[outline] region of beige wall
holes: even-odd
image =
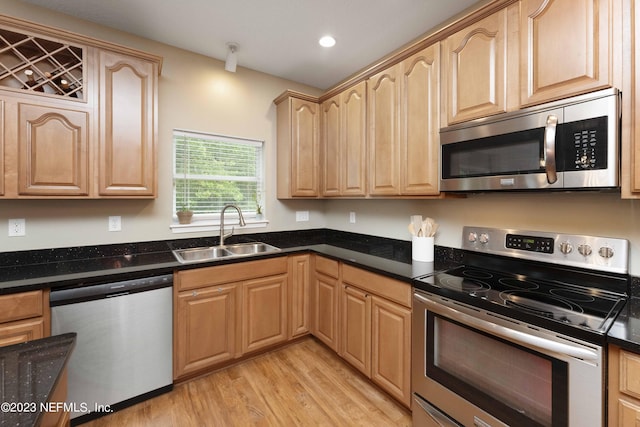
[[[159,117],[158,162],[159,196],[154,201],[108,200],[0,200],[0,252],[6,251],[168,239],[217,234],[217,232],[173,235],[169,228],[172,218],[172,129],[176,128],[265,140],[267,182],[265,211],[270,221],[267,231],[324,227],[323,208],[322,202],[278,202],[275,197],[275,171],[276,111],[273,100],[286,89],[294,89],[314,95],[319,94],[319,90],[265,74],[242,68],[242,55],[239,53],[239,66],[235,74],[224,71],[224,63],[220,61],[102,27],[14,0],[1,0],[0,13],[37,22],[139,49],[163,56],[164,60],[159,87]],[[26,233],[25,237],[7,237],[7,220],[11,218],[26,218]],[[107,232],[109,215],[122,215],[122,232]],[[310,210],[310,222],[295,223],[295,210]]]
[[[1,13],[55,26],[162,55],[164,62],[160,85],[159,124],[159,198],[153,201],[18,201],[0,200],[0,251],[169,239],[212,234],[175,235],[170,232],[172,183],[171,174],[171,132],[173,128],[204,131],[265,140],[267,155],[267,195],[266,211],[271,222],[266,230],[272,231],[323,227],[406,240],[410,240],[407,229],[409,215],[416,214],[433,217],[442,225],[435,242],[443,246],[460,247],[462,225],[477,225],[588,234],[628,238],[631,242],[632,274],[640,275],[640,202],[621,200],[618,194],[598,193],[481,194],[462,199],[423,201],[377,200],[296,201],[282,202],[275,199],[275,110],[272,100],[284,90],[290,88],[313,94],[320,94],[318,90],[239,67],[236,74],[224,72],[222,62],[67,17],[28,5],[17,0],[3,0],[0,6]],[[7,238],[4,226],[8,218],[27,218],[27,236]],[[108,215],[122,215],[123,232],[107,232]],[[295,210],[310,210],[310,222],[295,223]],[[356,212],[357,224],[348,223],[349,212]]]

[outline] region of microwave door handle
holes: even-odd
[[[549,115],[547,118],[544,135],[544,161],[547,180],[549,184],[554,184],[557,180],[556,155],[555,151],[556,145],[555,141],[556,139],[556,132],[558,120],[557,116],[553,115]]]

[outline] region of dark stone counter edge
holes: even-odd
[[[66,333],[25,342],[0,348],[0,359],[3,359],[5,366],[4,391],[5,396],[11,396],[21,400],[12,403],[35,403],[37,410],[33,411],[1,414],[10,419],[4,419],[9,425],[12,421],[17,424],[26,426],[31,425],[36,426],[40,424],[44,415],[39,404],[50,401],[52,395],[59,383],[76,341],[77,333]],[[23,369],[25,365],[35,364],[42,367],[44,359],[48,362],[46,371],[41,373],[32,379],[40,383],[40,387],[33,387],[33,384],[20,384],[18,371]],[[37,389],[41,392],[34,394],[24,394],[27,389],[33,390]]]

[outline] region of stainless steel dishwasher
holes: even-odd
[[[77,343],[68,363],[68,393],[67,402],[71,410],[72,425],[84,422],[138,402],[172,389],[172,274],[57,290],[52,290],[50,297],[52,334],[77,332]]]

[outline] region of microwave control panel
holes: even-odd
[[[564,140],[563,152],[565,163],[564,171],[575,171],[582,170],[603,169],[607,169],[607,116],[567,123],[563,125]]]

